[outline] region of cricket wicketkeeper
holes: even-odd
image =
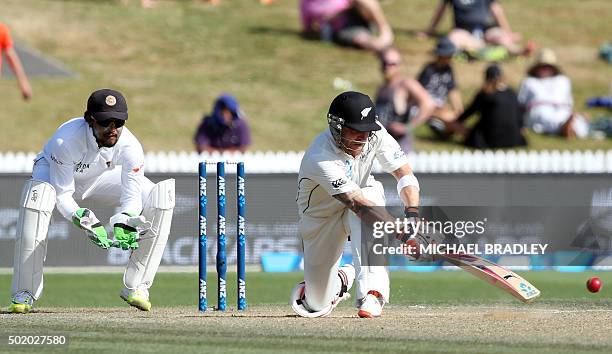
[[[92,93],[87,102],[87,109],[83,117],[71,119],[60,126],[35,159],[31,179],[25,183],[21,197],[19,219],[17,228],[10,312],[26,313],[32,310],[33,304],[41,295],[43,288],[43,263],[46,253],[46,238],[52,212],[55,207],[67,219],[84,231],[94,244],[105,249],[113,246],[132,251],[124,275],[124,288],[119,295],[131,305],[147,312],[151,307],[148,290],[153,282],[169,235],[175,200],[174,180],[170,179],[154,184],[144,176],[144,153],[141,145],[134,135],[124,126],[128,118],[127,104],[123,95],[115,90],[101,89]],[[108,231],[91,210],[80,206],[76,203],[85,200],[91,204],[116,207],[116,214],[111,217]]]
[[[367,318],[381,316],[384,304],[389,301],[389,279],[387,267],[382,266],[365,265],[361,248],[361,221],[373,222],[395,220],[385,209],[385,197],[382,184],[374,179],[371,173],[374,159],[378,160],[384,171],[392,174],[397,180],[397,190],[404,205],[406,217],[415,221],[419,218],[418,212],[419,198],[419,184],[408,163],[408,159],[396,141],[379,123],[374,105],[368,96],[357,92],[343,92],[332,101],[328,114],[329,128],[316,138],[305,153],[300,167],[297,198],[299,210],[299,230],[304,252],[304,281],[299,283],[294,289],[291,296],[291,305],[296,313],[304,317],[321,317],[329,315],[339,302],[346,298],[354,280],[357,279],[356,300],[359,316]],[[350,234],[354,267],[349,265],[338,268],[345,242]],[[430,238],[409,230],[420,244],[428,244]],[[407,242],[405,235],[397,235],[402,241]]]

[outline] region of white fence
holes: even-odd
[[[581,173],[612,173],[612,150],[604,151],[498,151],[465,151],[419,152],[409,154],[412,167],[418,173]],[[247,173],[297,173],[304,152],[286,152],[258,151],[243,153],[226,153],[198,154],[194,152],[152,152],[146,153],[146,172],[179,173],[197,173],[198,161],[244,161]],[[0,173],[30,173],[35,153],[13,152],[0,152]],[[375,166],[374,171],[380,172],[379,166]]]

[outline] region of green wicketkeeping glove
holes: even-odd
[[[84,208],[79,208],[72,216],[72,220],[74,225],[84,230],[89,239],[95,244],[103,249],[107,249],[112,246],[111,240],[109,240],[107,232],[103,226],[91,210]]]
[[[144,216],[142,216],[124,212],[113,216],[110,220],[110,224],[113,226],[114,236],[114,240],[118,247],[124,250],[132,249],[134,250],[139,247],[138,243],[139,233],[137,228],[145,224]]]

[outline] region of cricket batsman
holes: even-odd
[[[381,316],[384,304],[388,302],[390,288],[388,270],[383,266],[367,266],[361,256],[368,253],[361,250],[361,221],[391,221],[395,220],[385,209],[385,197],[382,184],[373,178],[371,171],[375,158],[386,172],[390,173],[397,179],[397,191],[405,207],[405,216],[413,222],[419,219],[419,184],[408,163],[408,159],[396,141],[379,123],[374,105],[367,95],[356,92],[344,92],[335,98],[330,106],[327,118],[329,128],[316,137],[305,153],[300,167],[297,196],[299,212],[299,230],[304,252],[304,280],[293,289],[290,300],[293,310],[299,315],[305,317],[323,317],[329,315],[339,302],[350,296],[348,292],[356,278],[356,303],[359,317],[368,318]],[[354,266],[350,265],[339,266],[345,242],[350,234]],[[413,235],[418,243],[428,244],[431,239],[412,230],[397,236],[404,242],[408,242],[406,235]]]
[[[84,232],[94,244],[104,249],[115,246],[132,252],[123,277],[124,287],[119,296],[129,304],[145,312],[151,309],[148,290],[153,282],[169,235],[175,200],[175,189],[174,180],[170,179],[154,184],[144,176],[144,153],[141,145],[134,135],[124,126],[128,118],[127,102],[120,92],[109,89],[100,89],[91,94],[83,117],[71,119],[60,126],[35,159],[31,179],[25,183],[22,193],[16,238],[10,310],[14,313],[26,313],[32,310],[34,302],[40,298],[43,288],[43,264],[46,254],[46,236],[54,207],[67,219]],[[116,208],[116,214],[110,218],[108,231],[98,219],[92,210],[78,205],[82,200],[93,206],[105,205]]]

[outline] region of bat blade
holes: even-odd
[[[541,295],[541,291],[519,275],[502,266],[482,258],[473,255],[461,254],[441,254],[437,256],[450,263],[461,268],[475,276],[509,293],[518,299],[526,303],[532,302]]]

